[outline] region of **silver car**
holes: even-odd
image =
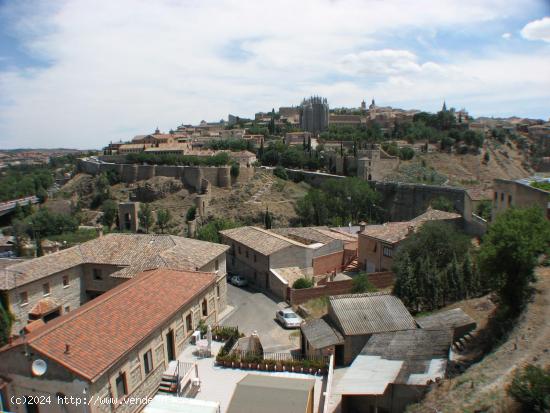
[[[291,309],[284,309],[276,312],[276,319],[281,323],[284,328],[299,328],[304,320],[299,316]]]

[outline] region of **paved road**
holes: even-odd
[[[255,331],[257,331],[265,351],[283,352],[292,349],[299,348],[299,335],[298,330],[285,330],[281,326],[275,319],[275,314],[278,309],[286,307],[286,303],[278,303],[264,294],[259,292],[241,288],[228,284],[228,304],[234,308],[233,312],[223,320],[222,324],[230,326],[238,326],[240,331],[247,335]]]

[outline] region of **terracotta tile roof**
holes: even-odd
[[[368,225],[362,233],[360,234],[392,244],[398,243],[404,239],[422,223],[420,222],[407,221],[405,222],[390,222],[379,225]]]
[[[177,313],[215,282],[215,275],[210,273],[158,269],[140,274],[133,279],[118,286],[75,310],[52,321],[23,338],[19,338],[10,345],[3,347],[2,352],[25,343],[36,352],[55,361],[85,379],[94,382],[107,370],[162,326]],[[68,344],[69,352],[65,352]]]
[[[268,255],[293,245],[299,245],[304,247],[306,246],[302,244],[267,230],[252,226],[241,227],[220,231],[221,234],[230,239],[240,243],[263,255]]]
[[[397,222],[390,222],[379,225],[368,225],[361,234],[370,237],[375,238],[388,243],[394,244],[399,242],[406,238],[410,233],[416,231],[424,223],[428,221],[443,220],[450,220],[459,219],[462,217],[460,214],[428,208],[426,212],[409,221]]]
[[[185,270],[195,270],[199,269],[226,251],[229,246],[169,235],[127,234],[112,234],[97,238],[74,247],[63,250],[41,257],[7,266],[4,271],[0,271],[0,290],[7,290],[42,278],[81,264],[106,264],[120,266],[120,270],[110,275],[116,278],[130,278],[139,272],[150,269],[162,267]]]
[[[39,319],[32,321],[25,326],[24,329],[25,333],[30,333],[45,325],[45,322],[42,320],[44,319]]]
[[[415,320],[398,297],[387,293],[366,293],[362,294],[349,294],[329,297],[329,303],[332,309],[328,314],[334,314],[333,321],[337,324],[344,335],[362,335],[382,332],[386,332],[415,329],[417,326]]]
[[[350,235],[345,234],[341,232],[334,231],[327,227],[321,227],[301,227],[279,228],[275,228],[268,231],[294,239],[305,244],[314,243],[321,243],[326,244],[335,240],[350,241],[348,242],[356,241],[356,238]]]
[[[59,304],[53,299],[48,297],[40,300],[37,303],[31,310],[28,314],[37,317],[41,317],[59,308]]]
[[[424,221],[443,220],[447,220],[458,219],[462,217],[460,214],[452,212],[448,212],[430,208],[426,212],[414,218],[412,221]]]

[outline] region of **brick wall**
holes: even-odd
[[[341,271],[344,257],[344,251],[342,250],[337,252],[330,254],[314,258],[313,261],[313,274],[316,275],[329,273],[333,271]]]
[[[290,289],[288,301],[293,305],[300,304],[314,298],[318,298],[324,296],[347,294],[351,292],[352,286],[352,279],[346,280],[328,282],[324,285],[311,288],[301,289]]]
[[[389,270],[384,272],[380,272],[372,273],[368,274],[368,278],[369,282],[379,289],[384,289],[394,285],[395,279],[395,274]]]

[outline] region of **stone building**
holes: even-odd
[[[123,202],[118,204],[118,210],[119,230],[126,231],[137,232],[139,228],[139,218],[140,202]]]
[[[372,272],[387,271],[391,270],[393,263],[393,256],[397,248],[402,241],[417,230],[427,221],[443,221],[458,224],[463,220],[460,214],[436,210],[429,208],[425,213],[409,221],[399,222],[389,222],[379,225],[370,225],[363,228],[359,233],[358,252],[358,260],[360,267],[368,272]]]
[[[65,397],[92,400],[86,407],[87,412],[139,412],[157,390],[170,361],[175,360],[201,320],[208,324],[218,322],[219,309],[217,305],[217,276],[211,273],[157,269],[138,274],[131,280],[116,287],[100,297],[14,341],[0,349],[0,373],[5,381],[3,393],[9,411],[23,413],[39,410],[14,401],[25,396],[43,398],[39,408],[42,413],[54,412],[81,413],[84,406],[73,402],[61,403]],[[31,367],[36,360],[42,360],[46,366],[41,374],[34,373]]]
[[[322,98],[318,96],[314,96],[307,99],[304,99],[301,105],[301,129],[312,133],[316,135],[328,129],[329,123],[329,106],[326,98]]]
[[[23,328],[32,329],[61,315],[73,311],[82,305],[132,278],[141,271],[160,267],[184,270],[212,272],[217,274],[216,287],[219,291],[218,308],[222,310],[227,306],[225,301],[226,281],[226,266],[225,253],[228,246],[186,238],[168,235],[126,234],[109,234],[76,246],[41,257],[12,264],[0,269],[0,293],[9,310],[15,318],[11,334],[19,334]]]
[[[511,207],[526,208],[534,206],[540,207],[548,218],[550,218],[550,192],[531,186],[534,182],[550,182],[550,178],[544,178],[535,176],[533,177],[516,180],[495,179],[493,186],[494,192],[493,197],[492,220],[500,213]]]
[[[354,254],[357,240],[354,236],[331,230],[325,227],[299,228],[281,228],[269,230],[251,226],[237,228],[221,231],[222,242],[230,247],[228,254],[228,272],[246,277],[250,283],[261,289],[268,290],[283,299],[287,299],[287,291],[295,277],[286,278],[284,274],[307,273],[314,275],[328,273],[336,270],[340,271],[345,261],[346,254],[345,245],[352,244],[352,253]],[[293,267],[292,271],[280,271]]]

